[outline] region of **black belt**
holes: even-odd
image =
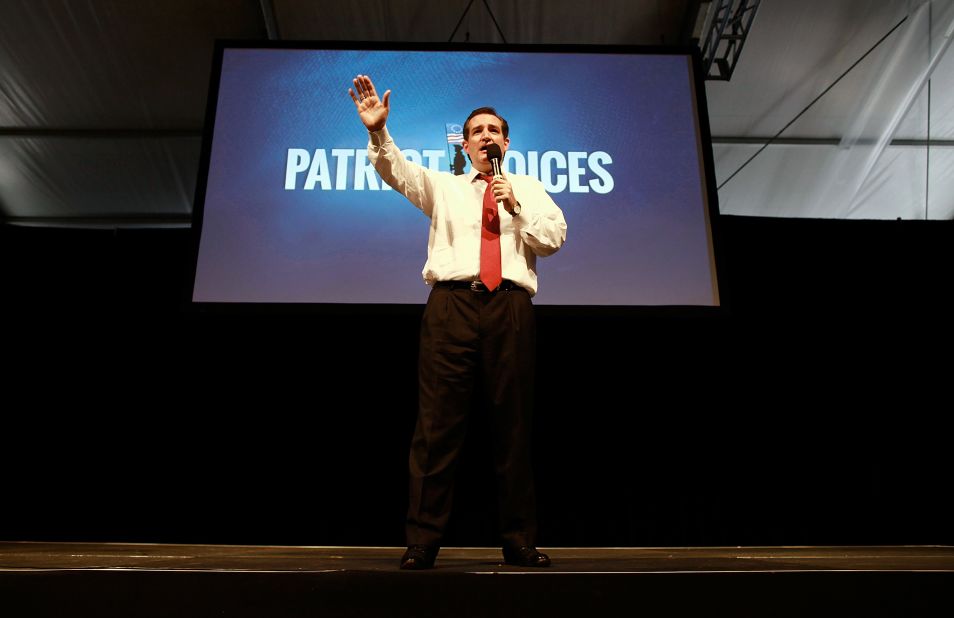
[[[495,290],[489,290],[482,281],[478,280],[472,281],[439,281],[434,284],[437,287],[453,289],[468,289],[475,292],[486,292],[507,291],[515,289],[520,289],[520,286],[509,280],[504,279],[501,283]]]

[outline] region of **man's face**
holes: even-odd
[[[503,137],[502,123],[497,116],[490,114],[479,114],[471,118],[468,124],[469,132],[464,144],[465,150],[470,157],[473,167],[481,172],[488,173],[492,171],[492,166],[487,157],[486,148],[488,144],[495,143],[500,147],[503,159],[509,144],[509,138]]]

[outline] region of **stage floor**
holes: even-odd
[[[300,618],[317,616],[462,617],[504,616],[589,617],[626,615],[698,617],[703,616],[822,618],[954,615],[954,546],[643,548],[544,548],[554,561],[551,568],[527,569],[505,566],[498,548],[443,548],[434,570],[414,572],[397,568],[404,547],[316,547],[4,542],[0,544],[0,615],[18,618],[84,616],[104,618],[221,616],[259,618]]]
[[[500,548],[442,548],[433,572],[491,573],[617,573],[867,571],[954,572],[954,547],[946,546],[848,547],[737,547],[671,548],[539,548],[551,556],[553,564],[550,568],[519,568],[503,564]],[[159,544],[0,542],[0,570],[156,570],[267,572],[396,571],[404,547],[327,547],[189,545]]]

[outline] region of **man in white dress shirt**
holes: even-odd
[[[536,520],[530,448],[535,352],[535,322],[530,298],[537,292],[536,258],[554,254],[565,242],[567,225],[562,213],[536,178],[519,175],[495,175],[486,147],[495,144],[501,149],[501,162],[510,142],[508,124],[491,108],[477,108],[464,123],[464,148],[473,166],[466,176],[435,172],[405,159],[387,131],[386,122],[390,109],[390,89],[380,99],[369,76],[358,75],[349,91],[361,120],[369,132],[369,159],[385,182],[405,196],[431,220],[427,259],[422,275],[432,288],[422,320],[419,363],[419,413],[411,447],[409,502],[406,531],[408,548],[401,561],[401,569],[424,569],[433,567],[450,513],[456,463],[463,441],[475,386],[482,382],[490,416],[498,494],[499,523],[505,563],[522,566],[549,567],[550,559],[535,548]]]

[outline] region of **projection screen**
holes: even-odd
[[[392,90],[387,128],[406,159],[442,173],[467,172],[471,164],[458,148],[463,121],[474,108],[492,105],[510,126],[510,145],[504,161],[505,173],[538,177],[568,222],[566,243],[556,254],[537,260],[539,290],[533,302],[546,305],[653,306],[719,306],[712,219],[717,210],[711,179],[711,153],[698,62],[690,49],[498,47],[385,48],[372,44],[314,44],[298,47],[222,42],[217,47],[195,212],[198,235],[192,303],[424,304],[429,290],[423,279],[430,220],[399,193],[383,183],[367,159],[368,134],[347,91],[355,74],[370,75],[379,91]]]

